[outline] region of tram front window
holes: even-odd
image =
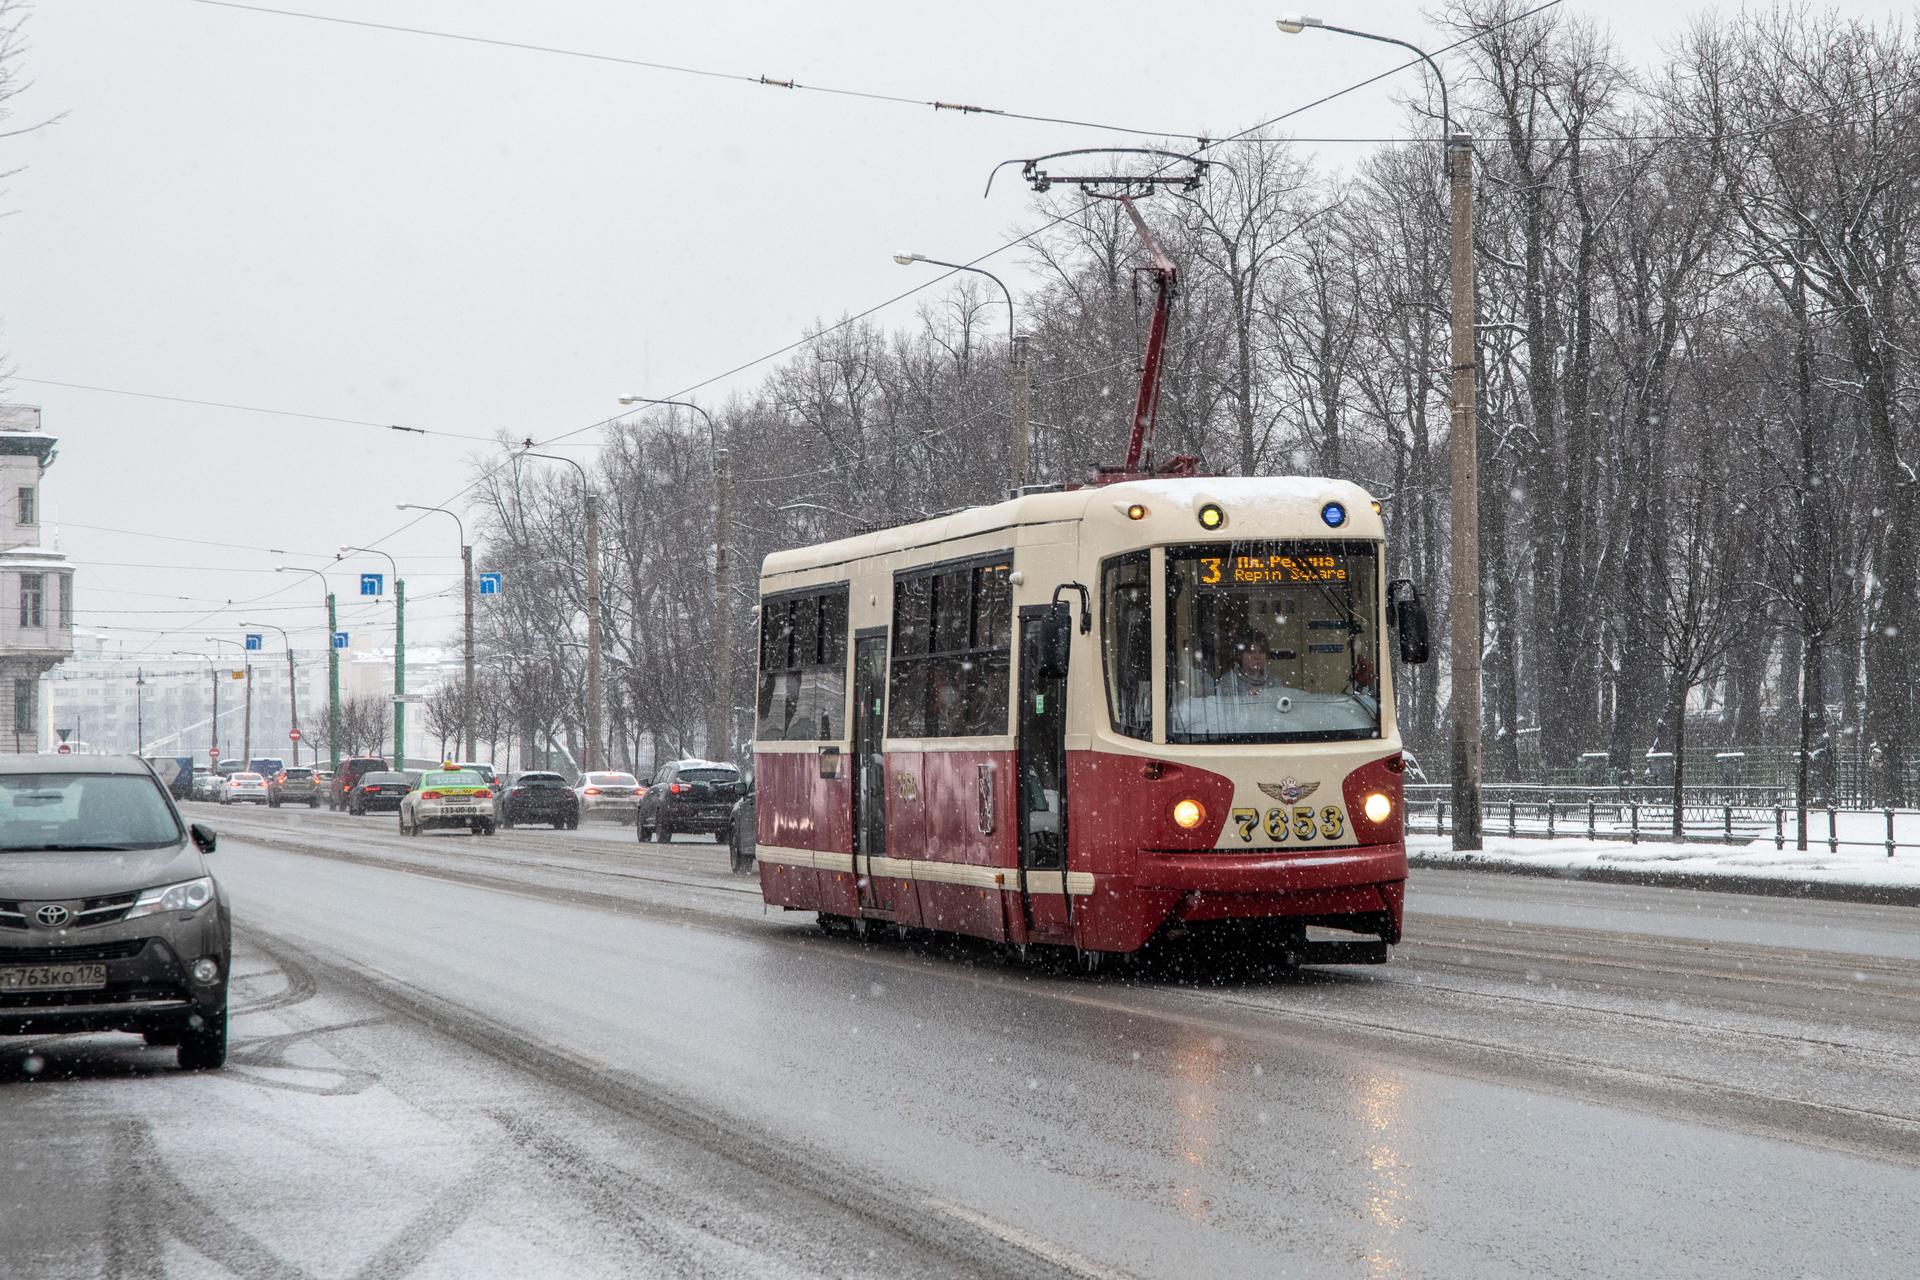
[[[1371,738],[1380,736],[1377,549],[1373,543],[1334,541],[1249,541],[1168,548],[1166,559],[1169,741],[1254,743]]]

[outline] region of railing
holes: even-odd
[[[1778,789],[1765,787],[1688,788],[1683,792],[1678,835],[1675,831],[1671,788],[1502,785],[1485,789],[1482,799],[1482,830],[1487,834],[1523,838],[1576,838],[1655,842],[1715,842],[1747,846],[1770,838],[1776,851],[1799,843],[1797,811]],[[1806,846],[1838,854],[1842,848],[1873,848],[1892,858],[1900,848],[1920,852],[1920,810],[1828,807],[1807,810]],[[1450,833],[1451,791],[1442,785],[1408,785],[1404,791],[1409,832]]]

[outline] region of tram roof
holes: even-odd
[[[998,503],[960,509],[931,518],[837,540],[771,553],[763,562],[762,577],[802,572],[855,561],[934,547],[994,532],[1036,525],[1109,519],[1116,547],[1252,537],[1382,539],[1384,525],[1366,489],[1349,481],[1316,476],[1156,478],[1024,494]],[[1200,508],[1211,501],[1226,512],[1227,522],[1220,530],[1203,530],[1197,521]],[[1343,504],[1348,516],[1337,530],[1326,525],[1320,512],[1331,500]],[[1130,522],[1125,511],[1136,502],[1148,508],[1144,520]]]

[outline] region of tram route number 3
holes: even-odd
[[[1257,830],[1264,826],[1267,837],[1276,843],[1285,843],[1290,839],[1306,841],[1318,836],[1330,840],[1340,838],[1344,832],[1344,813],[1337,805],[1327,805],[1317,810],[1311,805],[1296,805],[1291,808],[1273,807],[1266,810],[1263,818],[1260,809],[1248,807],[1233,808],[1230,815],[1242,843],[1252,843]]]

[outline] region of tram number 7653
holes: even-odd
[[[1257,808],[1243,807],[1231,809],[1230,817],[1243,843],[1252,843],[1257,830],[1264,825],[1266,836],[1275,843],[1286,843],[1290,838],[1302,841],[1311,840],[1317,835],[1325,839],[1338,839],[1344,832],[1344,814],[1338,805],[1327,805],[1317,810],[1311,805],[1297,805],[1290,808],[1273,807],[1266,810],[1263,823],[1261,811]]]

